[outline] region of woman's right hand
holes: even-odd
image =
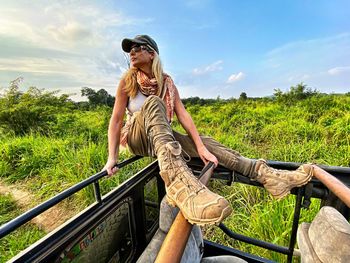
[[[119,168],[118,167],[114,167],[116,163],[116,161],[111,159],[107,159],[109,160],[107,162],[102,170],[106,170],[108,174],[108,176],[112,176],[113,175],[119,171]]]

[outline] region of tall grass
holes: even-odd
[[[33,243],[37,240],[45,235],[45,232],[41,230],[36,226],[32,224],[28,223],[19,229],[14,231],[12,234],[0,239],[0,262],[5,262],[17,254],[22,250],[26,248],[28,245]],[[19,215],[21,210],[17,206],[14,200],[10,196],[6,195],[0,195],[0,225],[1,225],[15,217]]]
[[[350,96],[341,96],[330,95],[312,97],[289,106],[270,100],[250,100],[242,102],[220,103],[205,107],[191,106],[187,108],[202,134],[210,135],[228,147],[238,150],[242,155],[252,158],[262,158],[273,160],[307,163],[311,162],[321,164],[340,166],[350,166]],[[279,202],[272,199],[265,190],[243,185],[235,185],[231,187],[224,187],[213,184],[212,188],[229,199],[234,210],[233,215],[228,218],[225,223],[236,232],[285,246],[289,246],[289,239],[292,226],[292,216],[295,201],[292,195]],[[216,227],[205,228],[205,238],[215,241],[281,262],[286,261],[286,256],[240,242],[230,240]],[[301,221],[310,222],[318,210],[320,203],[314,199],[309,210],[302,210]],[[176,128],[181,129],[177,123]]]
[[[187,106],[201,134],[210,135],[225,145],[238,151],[246,157],[295,162],[312,162],[323,164],[342,166],[350,166],[350,96],[327,95],[311,97],[287,106],[278,102],[266,99],[254,100],[219,102],[204,106],[194,105]],[[2,134],[0,150],[0,179],[8,184],[23,187],[35,196],[34,205],[47,199],[76,183],[101,170],[107,158],[107,128],[110,109],[99,108],[93,111],[72,110],[55,113],[55,120],[45,132],[35,131],[19,136],[8,130]],[[279,202],[274,201],[264,190],[242,185],[235,185],[226,188],[214,181],[212,188],[229,199],[234,209],[233,215],[225,223],[235,231],[272,242],[281,245],[288,246],[288,240],[291,227],[291,217],[294,201],[293,197],[289,197]],[[216,227],[205,229],[206,238],[281,262],[286,258],[271,252],[228,239]],[[116,176],[102,180],[101,187],[102,193],[106,193],[134,174],[139,169],[153,160],[149,158],[145,158],[124,169]],[[94,201],[92,187],[80,192],[71,200],[73,209],[80,210]],[[1,222],[5,222],[20,212],[11,200],[0,199],[1,215],[6,215]],[[30,240],[26,236],[27,226],[10,236],[5,240],[18,240],[17,243],[29,244],[44,234],[40,231],[32,235]],[[0,244],[0,253],[6,259],[17,253],[24,246],[17,246],[10,242]],[[311,221],[319,204],[313,201],[310,212],[302,211],[302,221]],[[129,151],[123,151],[120,155],[120,160],[130,157]],[[176,120],[173,127],[177,130],[184,131]],[[11,209],[6,208],[8,203]]]

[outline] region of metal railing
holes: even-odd
[[[289,243],[288,247],[278,245],[239,234],[232,231],[222,223],[219,224],[220,229],[233,239],[261,247],[266,249],[284,254],[288,256],[288,262],[292,262],[297,231],[301,209],[304,205],[305,201],[311,197],[311,194],[317,198],[327,198],[327,192],[331,191],[349,207],[350,189],[343,182],[350,185],[350,168],[344,167],[321,166],[319,167],[315,166],[314,173],[315,178],[324,185],[325,190],[317,188],[311,186],[311,193],[307,193],[308,186],[302,188],[298,188],[296,192],[296,202],[294,210],[294,215]],[[0,239],[32,219],[80,190],[91,184],[93,185],[96,203],[101,203],[102,199],[99,182],[101,178],[107,175],[107,171],[101,171],[67,189],[54,197],[35,207],[0,227]],[[300,165],[299,163],[290,163],[269,161],[268,164],[279,169],[294,169]],[[143,157],[135,156],[116,165],[119,169]],[[247,183],[239,175],[235,175],[237,182]],[[230,175],[233,173],[225,168],[221,172]],[[249,182],[256,185],[256,182]],[[332,176],[330,173],[334,174],[336,177]],[[340,181],[335,177],[341,178]],[[217,170],[223,169],[219,167]],[[226,179],[230,177],[226,175]]]
[[[76,184],[65,190],[59,194],[35,207],[26,212],[1,226],[0,229],[0,239],[24,224],[45,211],[77,192],[89,185],[93,183],[95,198],[96,202],[101,203],[101,196],[99,183],[99,179],[107,175],[107,171],[104,170]],[[120,163],[115,165],[115,167],[121,168],[141,158],[141,156],[135,156]]]
[[[303,197],[305,195],[303,188],[297,188],[296,200],[292,225],[291,235],[288,248],[258,239],[252,238],[232,231],[222,223],[218,224],[220,229],[231,238],[240,241],[257,246],[289,256],[288,257],[286,262],[291,262],[294,254],[294,250],[301,209],[303,206]],[[335,167],[319,166],[313,165],[314,169],[314,177],[318,179],[327,189],[331,191],[343,202],[350,208],[350,191],[349,187],[326,171],[323,169],[326,169],[338,175],[348,175],[347,182],[350,178],[350,168],[344,167]],[[292,163],[276,162],[270,161],[269,164],[282,169],[294,169],[301,164],[296,163]]]

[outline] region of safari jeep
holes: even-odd
[[[176,225],[179,214],[174,214],[172,208],[164,206],[165,186],[159,175],[159,164],[155,161],[107,194],[101,197],[99,181],[107,172],[101,172],[82,181],[0,227],[0,239],[22,225],[83,188],[93,186],[96,201],[84,210],[13,258],[8,262],[148,262],[152,261],[163,262],[197,262],[201,260],[205,262],[274,262],[268,259],[217,243],[202,239],[198,227],[190,225],[185,220]],[[292,189],[291,194],[295,196],[295,204],[292,228],[288,247],[278,245],[233,232],[222,223],[217,226],[230,238],[268,249],[285,255],[285,262],[292,262],[293,258],[301,258],[301,262],[350,262],[350,227],[349,223],[350,189],[350,168],[325,166],[315,167],[314,178],[306,186]],[[250,180],[246,177],[220,166],[214,169],[205,167],[199,159],[194,159],[189,162],[189,166],[197,176],[208,176],[213,180],[224,180],[227,184],[240,183],[263,187],[258,183]],[[299,222],[301,208],[307,208],[313,199],[321,199],[321,209],[311,223]],[[277,169],[295,169],[301,164],[272,161],[267,163]],[[136,156],[117,164],[120,169],[142,157]],[[164,229],[164,224],[168,224],[168,229]],[[294,248],[298,240],[298,249]],[[186,229],[187,233],[182,232]]]

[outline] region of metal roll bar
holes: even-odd
[[[65,190],[59,194],[39,205],[19,216],[4,224],[0,228],[0,239],[19,227],[32,219],[60,202],[70,196],[87,186],[93,184],[94,186],[95,198],[98,203],[102,202],[101,201],[101,197],[99,185],[98,180],[107,175],[107,171],[104,170],[76,184]],[[134,156],[114,166],[115,167],[121,168],[143,157],[141,156]]]

